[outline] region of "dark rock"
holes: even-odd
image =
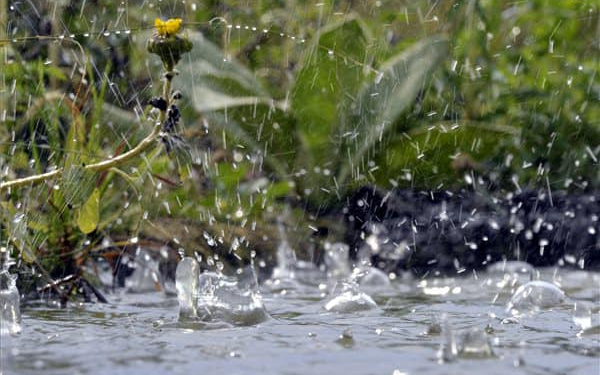
[[[553,192],[551,197],[546,191],[526,191],[519,193],[474,192],[470,190],[450,191],[423,191],[401,190],[385,191],[372,187],[363,187],[355,192],[347,201],[344,211],[348,228],[345,240],[351,245],[351,257],[370,257],[374,265],[388,271],[409,270],[420,275],[431,273],[454,274],[483,268],[493,262],[505,260],[523,260],[535,266],[561,265],[592,270],[600,270],[600,197],[598,193],[579,193]]]

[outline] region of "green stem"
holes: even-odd
[[[106,160],[84,166],[84,170],[95,172],[102,172],[121,165],[138,156],[148,149],[156,140],[160,134],[162,125],[166,117],[166,111],[161,111],[158,120],[154,126],[151,133],[142,140],[137,146],[125,153]],[[53,171],[0,183],[0,192],[9,189],[39,183],[61,175],[63,171],[63,167]],[[163,87],[163,97],[170,103],[171,80],[174,74],[171,70],[165,74],[165,81]]]

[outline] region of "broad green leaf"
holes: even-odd
[[[352,128],[342,129],[342,133],[350,132],[355,135],[343,145],[342,153],[348,156],[338,176],[338,182],[342,185],[351,173],[364,163],[365,154],[383,140],[386,134],[396,122],[401,114],[412,104],[428,78],[448,54],[448,42],[445,38],[433,37],[422,40],[416,43],[403,52],[391,58],[380,67],[380,72],[374,80],[362,88],[358,96],[351,116],[344,123],[346,127],[352,126]]]
[[[79,216],[77,220],[77,224],[79,228],[83,233],[88,234],[94,231],[98,225],[99,219],[99,207],[100,193],[98,189],[94,189],[93,193],[91,194],[89,198],[81,208],[79,211]]]
[[[287,109],[285,103],[276,101],[268,97],[252,96],[237,96],[217,91],[206,86],[198,86],[192,90],[192,102],[196,110],[200,112],[216,111],[233,107],[244,106],[249,106],[264,105],[271,106],[283,110]]]
[[[237,61],[233,60],[215,45],[203,37],[201,33],[189,31],[189,37],[194,46],[192,50],[179,65],[180,74],[176,82],[185,82],[178,87],[190,98],[195,109],[200,112],[220,110],[234,107],[263,105],[272,106],[276,108],[285,109],[285,104],[273,100],[255,77],[254,74]]]
[[[360,18],[352,14],[343,21],[327,26],[315,37],[303,56],[303,62],[294,86],[291,98],[293,113],[297,120],[297,129],[304,151],[299,154],[298,162],[306,169],[315,166],[323,167],[323,163],[332,160],[331,150],[336,148],[336,136],[333,132],[339,121],[339,114],[347,110],[343,105],[349,102],[345,98],[355,96],[368,70],[370,53],[369,48],[372,42],[371,34]]]

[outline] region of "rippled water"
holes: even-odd
[[[598,316],[600,308],[600,275],[586,272],[546,269],[541,272],[540,279],[560,284],[568,298],[559,306],[516,318],[505,310],[512,293],[530,277],[496,273],[484,273],[462,278],[416,280],[400,277],[387,287],[361,289],[372,296],[379,308],[353,313],[330,313],[323,308],[332,297],[324,287],[299,285],[294,289],[261,288],[264,303],[272,318],[256,326],[232,327],[219,324],[178,323],[177,297],[156,292],[136,294],[124,293],[109,295],[111,304],[83,304],[62,309],[44,304],[23,306],[22,334],[15,336],[3,336],[1,340],[2,354],[1,369],[4,374],[151,374],[160,373],[183,374],[306,374],[423,374],[443,373],[530,374],[597,374],[600,369],[600,329]],[[459,340],[463,331],[477,329],[488,332],[484,339],[491,344],[493,355],[481,357],[463,354],[450,361],[440,360],[440,347],[446,336],[439,328],[451,327],[453,336]],[[578,307],[575,316],[578,323],[592,321],[585,332],[574,322],[574,302]]]

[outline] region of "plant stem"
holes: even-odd
[[[166,111],[161,111],[158,120],[154,125],[151,133],[142,140],[137,146],[125,153],[102,161],[84,166],[84,169],[88,171],[99,172],[105,171],[111,168],[116,167],[140,155],[154,143],[160,134],[163,123],[166,117]],[[61,175],[63,171],[63,167],[53,171],[0,183],[0,192],[9,189],[42,182]],[[170,103],[171,80],[174,74],[171,70],[165,74],[163,89],[163,97]]]

